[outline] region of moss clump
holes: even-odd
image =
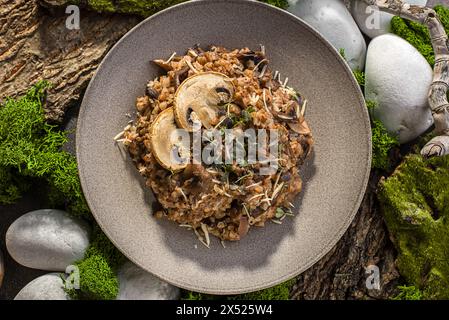
[[[182,290],[181,295],[181,300],[214,300],[227,299],[226,295],[222,297],[220,296],[213,295],[190,291],[186,290]]]
[[[134,14],[139,15],[145,17],[149,16],[161,10],[185,1],[183,0],[161,0],[157,1],[153,0],[118,0],[114,1],[96,0],[88,0],[89,4],[92,9],[96,10],[97,5],[94,3],[101,2],[112,2],[112,6],[115,12],[123,13],[128,14]]]
[[[270,288],[255,292],[231,297],[232,300],[288,300],[290,295],[290,291],[296,282],[296,279],[291,279],[291,280]]]
[[[73,0],[72,3],[79,4],[83,4],[87,2],[87,5],[89,9],[99,12],[110,13],[117,13],[132,14],[147,17],[161,10],[186,1],[187,0],[89,0],[85,1],[77,0]],[[278,7],[285,8],[289,5],[287,0],[259,0],[261,1]]]
[[[67,141],[67,135],[55,126],[46,123],[42,106],[45,96],[45,92],[49,85],[45,82],[39,82],[22,97],[18,99],[8,99],[4,105],[0,107],[0,204],[7,204],[13,203],[20,198],[22,192],[26,190],[32,180],[37,179],[46,180],[52,191],[51,199],[55,206],[64,206],[75,215],[90,218],[90,214],[81,189],[75,157],[60,149]]]
[[[115,299],[118,293],[119,283],[116,275],[117,269],[125,260],[124,256],[119,252],[97,226],[94,232],[94,237],[92,242],[86,252],[84,259],[76,263],[80,271],[80,290],[69,290],[68,292],[72,298],[76,299],[103,300],[111,300]]]
[[[408,284],[412,285],[421,290],[423,299],[449,299],[449,169],[449,156],[432,158],[427,161],[418,155],[409,155],[397,169],[394,174],[380,185],[379,198],[388,228],[398,251],[398,267],[401,274],[406,280]]]
[[[12,204],[19,200],[23,192],[24,192],[30,188],[30,184],[26,181],[19,179],[13,174],[11,169],[6,167],[0,167],[0,204]]]
[[[87,0],[89,8],[95,11],[99,12],[112,13],[116,11],[116,8],[114,4],[114,1],[108,0]]]
[[[372,167],[376,169],[387,170],[390,168],[390,162],[389,153],[392,148],[399,145],[397,139],[393,137],[389,134],[384,126],[381,121],[374,119],[372,122],[372,149],[373,147],[372,156]]]
[[[296,283],[296,279],[292,279],[288,281],[273,287],[262,290],[255,292],[240,295],[228,296],[217,296],[211,295],[188,291],[183,291],[181,299],[186,300],[216,300],[220,299],[233,300],[288,300],[289,298],[290,291],[295,283]]]
[[[288,0],[258,0],[275,6],[285,9],[288,8],[289,5]]]
[[[353,70],[353,74],[357,82],[362,89],[365,85],[365,74],[364,72],[359,70],[355,70],[354,72]]]
[[[422,298],[422,293],[419,289],[414,286],[398,286],[399,292],[400,293],[391,300],[421,300]]]
[[[391,28],[392,32],[401,37],[407,41],[411,44],[424,56],[431,66],[433,66],[435,61],[429,33],[427,27],[421,24],[405,19],[395,16],[391,22]],[[439,5],[434,8],[438,14],[442,23],[447,33],[449,33],[449,8]]]
[[[394,137],[389,134],[384,126],[381,121],[376,119],[372,116],[374,108],[376,107],[376,103],[372,101],[366,101],[367,107],[371,116],[372,142],[372,168],[384,170],[388,170],[390,167],[390,160],[389,156],[390,150],[394,147],[399,145],[398,140]]]
[[[22,192],[26,191],[34,182],[43,181],[49,186],[48,199],[53,206],[62,207],[74,215],[92,222],[92,218],[81,189],[75,157],[60,149],[67,140],[67,135],[56,127],[45,122],[44,113],[42,106],[45,99],[45,92],[49,85],[45,82],[39,82],[22,97],[17,99],[8,99],[4,105],[0,107],[0,204],[11,204],[20,199]],[[123,257],[109,241],[99,228],[95,226],[94,239],[87,251],[83,260],[78,263],[81,275],[81,291],[71,292],[71,296],[86,299],[113,299],[118,293],[118,282],[114,272],[117,265],[122,261]]]
[[[346,60],[345,48],[344,50],[344,48],[340,48],[339,51],[339,53],[344,60]]]

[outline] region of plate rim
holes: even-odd
[[[261,2],[254,0],[245,1],[239,0],[191,0],[171,6],[152,15],[140,22],[126,33],[111,47],[98,66],[84,93],[82,102],[80,106],[77,122],[76,135],[76,155],[81,186],[84,191],[83,185],[87,185],[81,164],[81,139],[77,139],[81,134],[82,125],[81,121],[86,110],[86,99],[96,79],[98,72],[114,52],[129,35],[153,19],[160,16],[183,7],[223,3],[236,3],[241,5],[256,6],[264,7],[278,15],[282,15],[287,18],[307,29],[332,52],[342,66],[357,93],[357,99],[363,110],[360,110],[367,133],[367,157],[366,166],[361,189],[352,209],[346,220],[331,239],[324,244],[322,250],[314,258],[309,260],[309,262],[289,273],[267,282],[259,282],[255,285],[250,286],[246,285],[242,287],[234,287],[228,290],[224,289],[213,289],[199,286],[193,283],[187,283],[164,275],[151,270],[132,259],[116,242],[99,220],[94,212],[95,206],[89,194],[83,192],[85,198],[88,206],[96,222],[114,246],[130,261],[149,273],[166,282],[182,289],[208,294],[219,295],[228,295],[241,294],[258,291],[272,287],[294,278],[306,271],[322,259],[342,238],[354,219],[359,209],[365,195],[368,186],[371,169],[372,155],[372,142],[370,118],[362,91],[353,74],[348,64],[341,56],[337,50],[321,33],[306,22],[293,14],[283,9]]]

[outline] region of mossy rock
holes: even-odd
[[[94,11],[105,13],[115,13],[132,14],[147,17],[161,10],[186,1],[187,0],[86,0],[88,1],[80,0],[72,0],[71,3],[78,4],[87,3],[88,8]],[[287,0],[259,0],[282,8],[287,8],[288,4]]]
[[[400,273],[411,286],[402,288],[398,299],[449,299],[449,168],[449,156],[426,160],[417,155],[410,155],[391,177],[381,184],[379,197],[387,225],[399,254],[397,262]],[[392,20],[392,32],[400,36],[410,43],[424,56],[432,67],[435,60],[429,33],[426,26],[395,16]],[[434,7],[447,33],[449,33],[449,8],[441,5]]]
[[[414,286],[420,290],[424,299],[449,299],[449,161],[449,156],[433,158],[427,160],[418,155],[409,155],[396,170],[393,175],[380,184],[379,198],[388,228],[398,251],[398,267],[401,274],[409,284]]]

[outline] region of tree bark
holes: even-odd
[[[33,84],[40,80],[48,80],[54,85],[49,91],[45,109],[47,118],[53,122],[61,122],[65,112],[74,102],[78,101],[94,73],[96,68],[106,53],[118,39],[138,22],[138,18],[126,16],[110,15],[101,16],[93,13],[81,12],[80,30],[70,30],[65,27],[68,15],[62,14],[54,16],[49,15],[47,11],[39,6],[36,0],[0,0],[0,104],[8,97],[14,97],[22,94]]]
[[[400,276],[395,265],[396,252],[389,238],[384,221],[378,207],[376,192],[379,177],[372,173],[369,186],[356,216],[344,236],[328,254],[317,263],[298,277],[298,283],[293,287],[292,298],[295,299],[387,299],[396,294]],[[380,289],[368,289],[366,282],[371,273],[366,273],[366,267],[375,266],[379,267]]]

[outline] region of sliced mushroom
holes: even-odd
[[[178,129],[175,122],[173,108],[169,107],[159,114],[153,123],[150,130],[150,139],[152,152],[159,164],[166,169],[173,171],[179,171],[183,169],[188,165],[190,158],[190,140],[186,137],[189,135],[183,130]],[[184,132],[187,136],[182,135]]]
[[[188,74],[189,68],[188,66],[185,66],[179,70],[175,71],[175,84],[176,88],[178,88],[182,81],[181,82],[181,78],[184,78],[184,80],[187,74]]]
[[[258,52],[250,51],[248,52],[239,54],[238,57],[248,68],[253,68],[256,66],[260,66],[261,61],[265,60],[265,56],[262,52]]]
[[[231,79],[225,75],[217,72],[204,72],[192,76],[188,78],[180,85],[175,94],[174,103],[174,111],[176,121],[180,127],[185,129],[190,132],[194,131],[194,123],[197,119],[205,128],[209,129],[218,122],[219,117],[218,113],[219,107],[232,101],[235,90]]]
[[[240,237],[240,239],[244,237],[248,232],[250,227],[248,218],[245,216],[241,216],[240,219],[240,221],[238,229],[238,233]]]
[[[161,59],[155,59],[157,60],[153,60],[153,64],[154,63],[166,71],[171,71],[172,69],[172,67],[170,63],[165,61]]]
[[[295,116],[290,116],[283,113],[275,113],[275,116],[279,118],[280,120],[285,121],[293,121],[295,120]]]
[[[299,120],[296,122],[288,122],[290,129],[299,134],[304,135],[310,135],[311,133],[310,127],[308,125],[305,119],[301,116]]]

